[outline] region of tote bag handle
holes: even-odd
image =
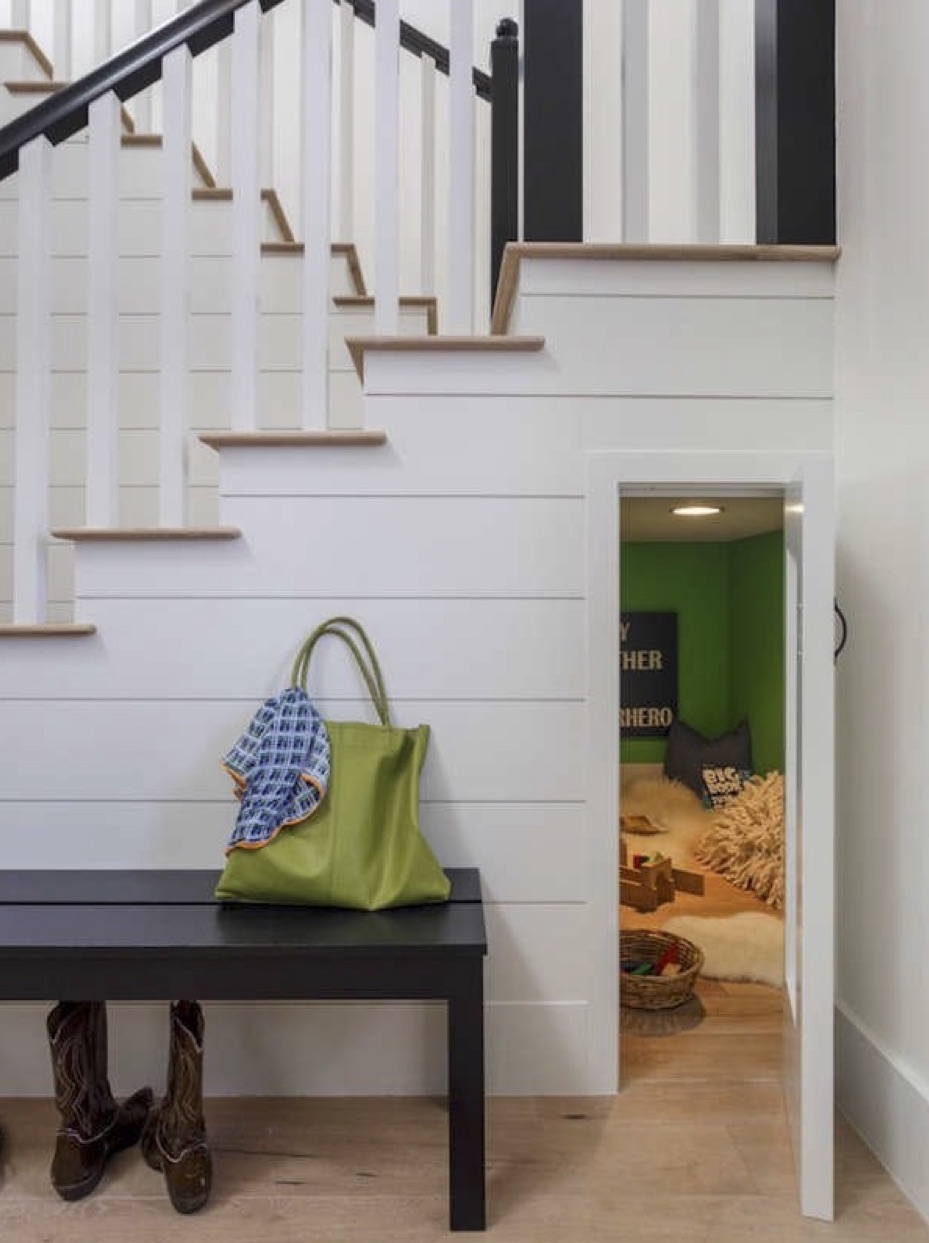
[[[350,650],[363,679],[381,724],[387,726],[391,725],[387,697],[379,662],[372,644],[360,623],[349,617],[333,617],[319,625],[304,642],[296,657],[292,674],[292,684],[305,690],[310,660],[316,644],[324,635],[331,634],[341,639]],[[356,643],[355,638],[360,640],[361,647]]]

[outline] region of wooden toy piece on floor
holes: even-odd
[[[678,891],[699,896],[704,896],[704,879],[702,875],[673,867],[672,860],[657,853],[650,857],[637,854],[633,860],[633,865],[629,867],[625,839],[620,840],[620,903],[644,912],[654,911],[660,905],[673,902]]]

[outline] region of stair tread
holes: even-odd
[[[543,336],[437,336],[420,337],[406,336],[384,336],[346,337],[346,344],[360,379],[364,381],[364,356],[366,351],[393,352],[424,352],[433,353],[454,352],[458,353],[473,352],[523,353],[541,351],[546,343]]]
[[[329,245],[332,255],[344,255],[347,260],[352,281],[357,295],[363,297],[368,295],[357,250],[354,243],[334,242]],[[261,254],[266,255],[287,255],[302,256],[305,248],[303,242],[265,242],[261,244]]]
[[[492,315],[491,332],[499,335],[506,334],[518,283],[519,264],[522,259],[538,259],[608,261],[707,262],[836,262],[842,250],[837,246],[745,244],[651,244],[625,243],[539,242],[509,242],[505,249],[498,280]]]
[[[98,628],[92,623],[52,623],[14,624],[0,624],[0,637],[22,638],[37,637],[75,637],[95,634]]]
[[[54,73],[52,63],[28,30],[0,30],[0,42],[7,43],[21,42],[27,47],[46,76],[51,79]]]
[[[57,539],[79,542],[163,541],[202,540],[227,540],[241,538],[241,532],[238,528],[229,526],[203,527],[141,527],[127,528],[111,527],[55,528],[50,534]]]
[[[274,188],[262,188],[261,193],[261,198],[268,206],[281,234],[281,241],[286,244],[292,244],[295,240],[293,231],[278,194]],[[233,201],[233,191],[231,187],[220,187],[212,186],[194,188],[193,197],[195,201]]]
[[[403,295],[398,298],[400,307],[409,309],[420,308],[427,310],[427,326],[426,330],[429,335],[438,335],[438,303],[435,295]],[[335,307],[344,309],[361,308],[368,309],[373,308],[376,304],[375,298],[371,295],[335,295],[332,300]]]
[[[324,448],[347,447],[376,447],[387,443],[386,431],[365,429],[320,429],[315,430],[239,431],[222,431],[203,433],[198,436],[201,442],[214,449],[237,447],[317,447]]]

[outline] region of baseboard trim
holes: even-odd
[[[836,1098],[837,1106],[921,1215],[929,1222],[929,1086],[885,1047],[879,1039],[840,1001],[835,1008],[836,1029]]]

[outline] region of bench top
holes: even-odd
[[[252,959],[294,953],[306,958],[337,953],[342,955],[432,957],[483,956],[487,949],[478,869],[448,869],[453,888],[448,903],[394,909],[369,913],[329,908],[223,904],[212,897],[220,872],[215,870],[172,870],[0,871],[0,961],[32,955],[83,956],[88,950],[105,951],[116,957],[164,952],[222,958],[239,953]]]

